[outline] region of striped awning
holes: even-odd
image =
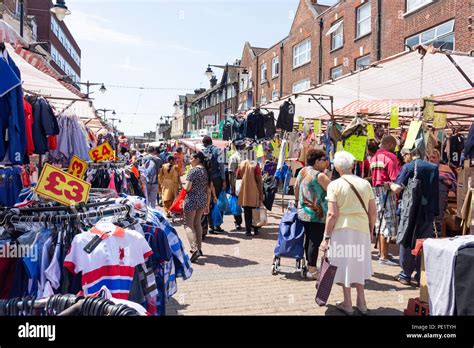
[[[28,45],[27,43],[12,26],[3,20],[0,20],[0,42],[9,43],[13,45],[15,45],[19,44],[25,47],[29,46]]]

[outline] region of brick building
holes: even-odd
[[[244,46],[241,65],[247,67],[250,73],[249,82],[241,80],[240,104],[246,109],[257,104],[264,104],[279,97],[307,90],[331,79],[336,79],[377,61],[394,55],[419,44],[428,44],[445,49],[466,52],[474,49],[473,27],[474,0],[341,0],[331,7],[318,4],[317,0],[301,0],[288,36],[268,49],[253,48],[248,41]]]
[[[55,15],[49,11],[53,6],[52,0],[38,0],[34,1],[29,1],[26,5],[26,12],[30,15],[35,17],[38,24],[37,35],[39,41],[48,43],[44,47],[52,57],[51,63],[54,68],[61,74],[69,76],[75,82],[79,82],[81,74],[81,50],[64,21],[58,21]]]

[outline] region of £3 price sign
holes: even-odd
[[[69,166],[68,173],[80,179],[82,179],[83,178],[88,166],[87,162],[83,161],[83,160],[76,156],[73,156]]]
[[[106,142],[91,150],[90,149],[89,154],[90,158],[95,162],[101,162],[109,160],[114,160],[115,158],[114,151],[108,142]]]
[[[40,195],[65,205],[70,206],[75,206],[82,202],[86,203],[87,201],[91,185],[84,181],[56,168],[52,165],[46,164],[42,171],[36,187],[35,192]]]

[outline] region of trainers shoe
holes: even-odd
[[[239,225],[237,225],[235,226],[236,230],[237,231],[241,231],[242,229],[243,228]]]
[[[407,286],[411,285],[410,281],[405,279],[401,277],[399,276],[401,275],[398,275],[394,277],[394,280],[399,282],[404,285],[409,285]]]
[[[197,250],[193,252],[192,255],[190,259],[191,263],[195,263],[200,256],[201,256],[201,254],[199,250]]]
[[[250,237],[252,236],[252,233],[250,232],[246,232],[245,236]]]

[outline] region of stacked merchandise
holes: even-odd
[[[40,299],[50,297],[56,294],[78,293],[87,296],[93,296],[100,292],[107,291],[112,298],[131,301],[143,306],[150,315],[165,315],[165,305],[167,300],[176,293],[176,277],[188,279],[192,273],[189,259],[176,232],[161,214],[156,211],[148,212],[143,200],[131,196],[129,199],[103,200],[90,200],[81,213],[71,211],[68,207],[37,204],[18,210],[5,210],[0,213],[0,219],[5,222],[0,231],[0,245],[5,248],[9,245],[18,245],[31,251],[22,258],[8,257],[0,259],[0,299],[20,298],[26,295]]]

